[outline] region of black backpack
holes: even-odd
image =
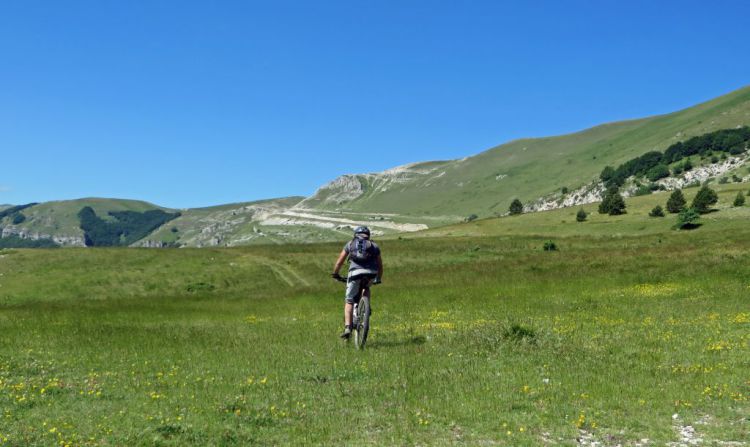
[[[363,263],[369,261],[373,256],[373,249],[372,251],[373,244],[370,240],[361,238],[354,238],[349,244],[349,257],[353,260],[358,263]]]

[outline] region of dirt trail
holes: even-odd
[[[244,259],[251,259],[270,268],[276,275],[291,287],[302,285],[309,288],[310,284],[307,280],[291,267],[283,263],[261,256],[248,254],[241,257]]]

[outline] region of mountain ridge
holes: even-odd
[[[126,211],[144,212],[153,208],[171,212],[180,211],[182,215],[133,244],[137,246],[203,246],[298,242],[340,239],[349,236],[351,228],[360,222],[370,225],[376,234],[412,231],[458,222],[470,216],[485,217],[503,215],[512,199],[518,198],[527,204],[527,210],[546,209],[596,200],[600,193],[597,186],[599,172],[606,165],[616,166],[631,158],[653,150],[662,151],[675,142],[716,130],[750,124],[750,85],[696,105],[670,113],[604,123],[559,136],[517,138],[469,156],[452,160],[417,161],[378,172],[343,174],[322,185],[310,197],[296,196],[184,209],[174,209],[139,200],[113,199],[91,197],[66,201],[45,202],[23,210],[24,222],[12,225],[7,218],[0,221],[0,234],[31,238],[50,238],[63,245],[83,245],[83,234],[76,216],[82,206],[91,206],[97,214],[107,218],[109,212]],[[739,166],[727,166],[718,170],[705,170],[710,178],[735,169]],[[566,190],[581,195],[573,200]],[[738,162],[744,166],[745,158]]]

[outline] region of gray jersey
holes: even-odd
[[[380,250],[376,243],[367,240],[366,254],[364,258],[352,255],[352,251],[357,251],[357,243],[365,241],[354,239],[345,245],[344,250],[349,256],[349,269],[350,275],[353,271],[358,270],[362,273],[368,273],[366,272],[377,273],[378,271],[378,264],[377,260],[380,255]]]

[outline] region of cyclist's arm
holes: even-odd
[[[345,261],[348,255],[346,251],[347,250],[342,250],[336,262],[334,267],[333,272],[334,275],[338,275],[341,268]]]
[[[378,255],[377,258],[378,273],[377,278],[379,278],[382,282],[383,270],[383,265],[382,260],[380,255]]]

